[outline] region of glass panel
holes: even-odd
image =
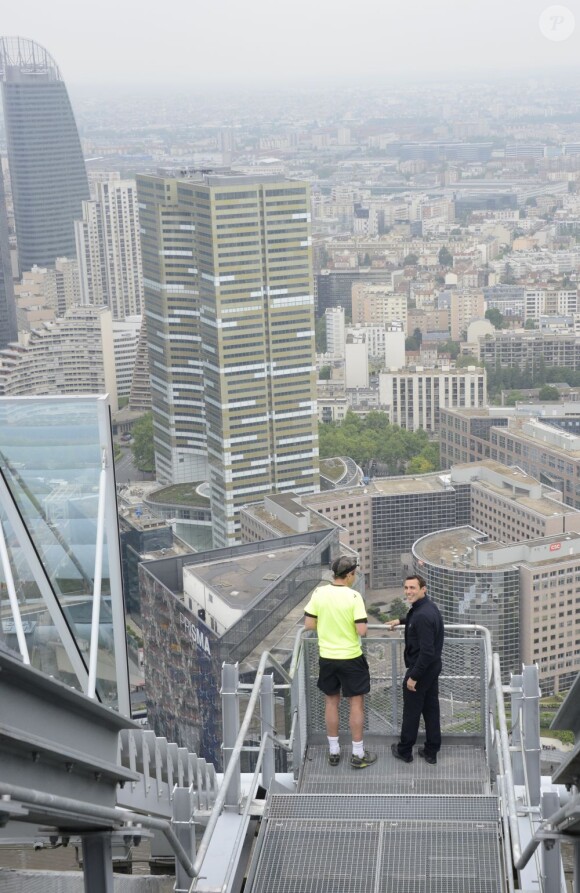
[[[109,488],[114,488],[111,441],[106,400],[96,397],[56,398],[0,398],[0,471],[15,503],[48,579],[59,609],[65,618],[84,663],[88,668],[92,617],[100,478],[102,462],[105,455]],[[34,578],[27,544],[20,542],[15,529],[7,520],[8,506],[0,510],[32,665],[77,688],[82,688],[50,608]],[[97,672],[97,691],[101,699],[112,706],[118,704],[118,684],[114,642],[110,561],[118,561],[117,527],[107,519],[104,536]],[[2,636],[6,646],[17,649],[14,625],[6,592],[4,572],[0,565]],[[114,597],[123,600],[119,590]],[[107,528],[114,540],[109,542]]]

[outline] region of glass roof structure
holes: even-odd
[[[20,653],[24,661],[129,716],[129,691],[109,404],[106,397],[70,397],[0,398],[0,647]]]

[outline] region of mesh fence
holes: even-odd
[[[484,643],[481,638],[474,636],[456,638],[447,636],[442,656],[443,668],[439,683],[442,734],[484,738],[487,701],[486,671]],[[401,637],[368,638],[363,641],[363,649],[369,663],[371,678],[371,692],[365,699],[365,731],[369,734],[398,735],[402,716],[402,682],[405,670],[403,659],[404,642]],[[324,697],[317,687],[318,669],[318,650],[316,637],[304,640],[305,680],[308,708],[308,736],[319,733],[325,734],[324,715]],[[348,702],[343,698],[340,708],[340,725],[342,729],[348,729]]]

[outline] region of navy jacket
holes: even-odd
[[[404,659],[408,677],[418,680],[432,672],[439,673],[444,637],[444,627],[439,608],[426,596],[413,604],[405,618],[400,618],[400,623],[405,625],[405,642]]]

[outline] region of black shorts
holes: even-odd
[[[319,657],[319,670],[318,687],[325,695],[334,695],[340,693],[345,697],[350,697],[370,693],[370,679],[369,666],[365,656],[361,655],[355,658],[340,660]]]

